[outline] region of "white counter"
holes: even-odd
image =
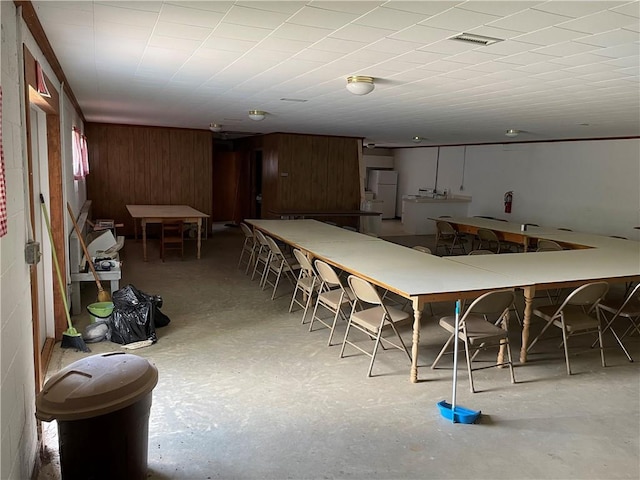
[[[434,221],[428,219],[447,215],[454,217],[459,216],[467,216],[472,197],[461,197],[451,197],[444,199],[437,199],[426,197],[413,197],[403,199],[402,217],[403,229],[409,234],[419,235],[436,234],[436,226]]]

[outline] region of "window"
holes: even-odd
[[[75,127],[73,127],[73,172],[75,180],[79,180],[85,177],[89,174],[89,172],[87,142],[86,137]]]

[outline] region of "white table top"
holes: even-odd
[[[629,249],[592,248],[574,250],[520,253],[492,255],[460,256],[445,257],[448,262],[477,267],[481,269],[506,275],[511,277],[520,284],[536,285],[554,283],[640,276],[640,249],[633,251]]]
[[[125,205],[130,214],[134,218],[206,218],[210,216],[187,205]]]
[[[273,236],[296,246],[301,242],[313,241],[316,242],[360,242],[365,241],[384,242],[381,239],[324,223],[313,219],[285,220],[246,219],[245,222],[262,230],[267,231]]]
[[[270,234],[283,240],[349,272],[367,278],[375,283],[406,297],[421,295],[457,292],[469,292],[514,286],[514,279],[501,273],[490,273],[477,268],[451,264],[447,260],[373,237],[354,232],[313,220],[246,220],[251,224]]]

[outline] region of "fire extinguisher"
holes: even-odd
[[[512,205],[513,191],[507,191],[504,195],[504,209],[505,213],[511,213]]]

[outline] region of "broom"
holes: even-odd
[[[63,334],[61,345],[61,348],[73,348],[77,351],[90,352],[80,333],[73,327],[71,320],[64,286],[61,275],[56,251],[53,240],[48,212],[45,204],[43,195],[40,194],[41,207],[43,212],[52,251],[52,255],[56,272],[63,303],[67,320],[68,328]]]
[[[110,294],[104,290],[100,281],[97,273],[93,264],[93,260],[89,254],[86,246],[83,239],[82,234],[76,222],[73,211],[69,203],[67,203],[67,208],[74,226],[76,232],[80,243],[83,249],[84,254],[86,258],[90,269],[93,275],[98,288],[98,292],[97,296],[98,302],[110,302],[111,298]]]

